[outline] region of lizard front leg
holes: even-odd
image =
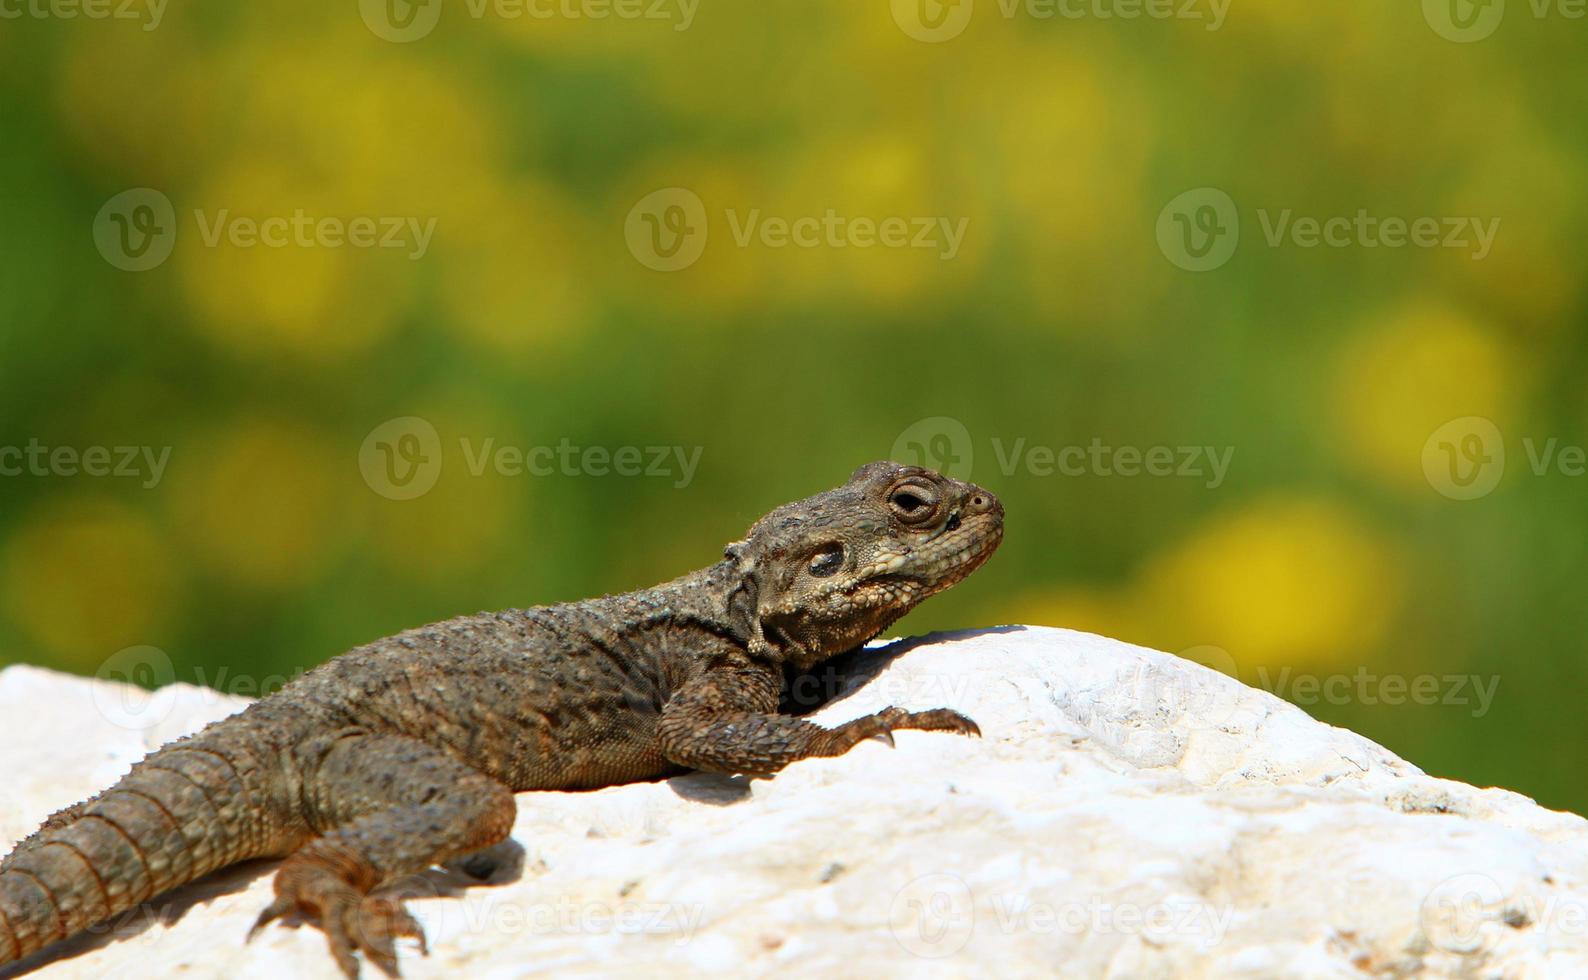
[[[714,668],[682,688],[665,705],[657,728],[663,752],[675,764],[701,770],[762,776],[769,775],[802,758],[840,756],[863,740],[877,736],[892,744],[891,731],[907,729],[941,731],[980,736],[980,730],[973,721],[954,711],[943,708],[914,712],[894,706],[829,729],[803,719],[776,713],[781,676],[776,670],[753,665]]]
[[[253,930],[296,908],[319,921],[338,966],[352,980],[358,976],[357,949],[389,975],[398,975],[393,939],[406,935],[424,944],[423,932],[396,897],[370,893],[391,881],[491,845],[507,837],[517,813],[512,794],[506,786],[415,738],[351,731],[316,740],[296,753],[302,768],[304,817],[319,836],[287,858],[274,878],[275,900],[260,916]]]

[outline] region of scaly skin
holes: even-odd
[[[516,814],[512,791],[590,788],[652,778],[687,768],[766,777],[798,759],[841,755],[862,740],[905,728],[979,735],[974,723],[953,711],[890,709],[829,729],[777,711],[784,669],[805,671],[874,637],[924,599],[959,582],[989,557],[1002,538],[1002,506],[988,491],[917,467],[877,462],[858,469],[844,486],[773,510],[711,566],[651,589],[568,604],[466,616],[399,634],[338,656],[240,713],[150,754],[114,787],[54,815],[0,863],[0,965],[17,960],[182,883],[248,858],[285,857],[274,879],[275,898],[254,928],[295,909],[319,924],[343,973],[358,976],[358,952],[396,976],[395,937],[424,938],[397,898],[375,891],[386,883],[491,845],[508,835]]]

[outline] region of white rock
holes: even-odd
[[[405,976],[692,975],[705,971],[845,976],[998,974],[1133,977],[1359,977],[1366,974],[1507,977],[1588,975],[1588,822],[1509,792],[1432,778],[1381,747],[1212,670],[1162,653],[1067,630],[1015,627],[909,641],[867,658],[872,680],[814,716],[830,725],[895,702],[909,708],[956,707],[981,723],[984,739],[904,731],[894,748],[867,742],[840,759],[802,761],[770,780],[747,781],[702,774],[588,793],[521,793],[514,838],[525,851],[522,876],[505,884],[468,886],[457,872],[433,872],[428,883],[462,897],[420,897],[410,905],[430,933],[431,956],[403,949]],[[0,843],[21,838],[52,810],[102,789],[152,746],[238,709],[246,702],[177,684],[152,697],[122,686],[15,666],[0,673]],[[244,946],[245,931],[269,897],[271,863],[236,868],[157,900],[167,913],[139,914],[28,962],[43,977],[338,978],[317,930],[274,926]]]

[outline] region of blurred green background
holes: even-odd
[[[667,1],[618,10],[566,0],[520,8],[475,0],[131,6],[131,18],[27,13],[0,26],[0,447],[171,447],[161,474],[87,476],[64,457],[0,477],[0,658],[92,675],[122,647],[155,645],[187,682],[289,674],[370,639],[443,616],[638,588],[705,564],[770,506],[840,483],[859,462],[894,455],[950,467],[1002,495],[1010,534],[994,563],[898,626],[902,633],[1020,621],[1076,627],[1195,656],[1269,688],[1279,676],[1354,679],[1306,710],[1378,740],[1433,773],[1515,788],[1553,806],[1588,810],[1581,761],[1588,750],[1584,478],[1564,449],[1585,443],[1588,23],[1515,1],[1496,23],[1491,5],[1177,1],[1190,16],[1123,16],[1130,0],[1089,0],[1055,11],[988,0]],[[597,455],[544,475],[470,464],[485,445],[517,447],[669,447],[699,459],[656,476],[603,473]],[[251,242],[236,219],[434,220],[426,248]],[[1229,459],[1225,475],[1130,475],[1095,462],[1048,473],[1042,454],[1096,444],[1113,449],[1212,447]],[[1439,243],[1390,246],[1353,226],[1331,246],[1274,226],[1356,214],[1440,221]],[[871,242],[851,222],[894,217],[963,227],[958,250]],[[774,223],[832,211],[856,237],[779,245]],[[1447,218],[1494,226],[1493,247],[1444,243]],[[404,498],[421,456],[434,486]],[[1214,268],[1189,272],[1210,241]]]

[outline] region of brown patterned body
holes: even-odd
[[[780,508],[761,521],[715,565],[652,589],[562,605],[466,616],[383,639],[335,658],[242,712],[155,752],[106,792],[55,815],[0,863],[0,966],[186,882],[246,858],[287,857],[276,876],[276,898],[259,925],[296,908],[317,918],[344,973],[357,976],[359,950],[386,972],[396,974],[395,937],[424,938],[399,902],[376,891],[383,884],[498,842],[509,833],[516,813],[512,791],[592,788],[651,778],[685,767],[765,776],[800,758],[838,755],[866,738],[905,728],[975,733],[975,724],[952,712],[889,709],[830,730],[776,711],[784,666],[806,669],[878,634],[922,599],[955,583],[981,564],[1002,539],[1002,508],[990,493],[918,468],[882,463],[862,467],[844,487]]]

